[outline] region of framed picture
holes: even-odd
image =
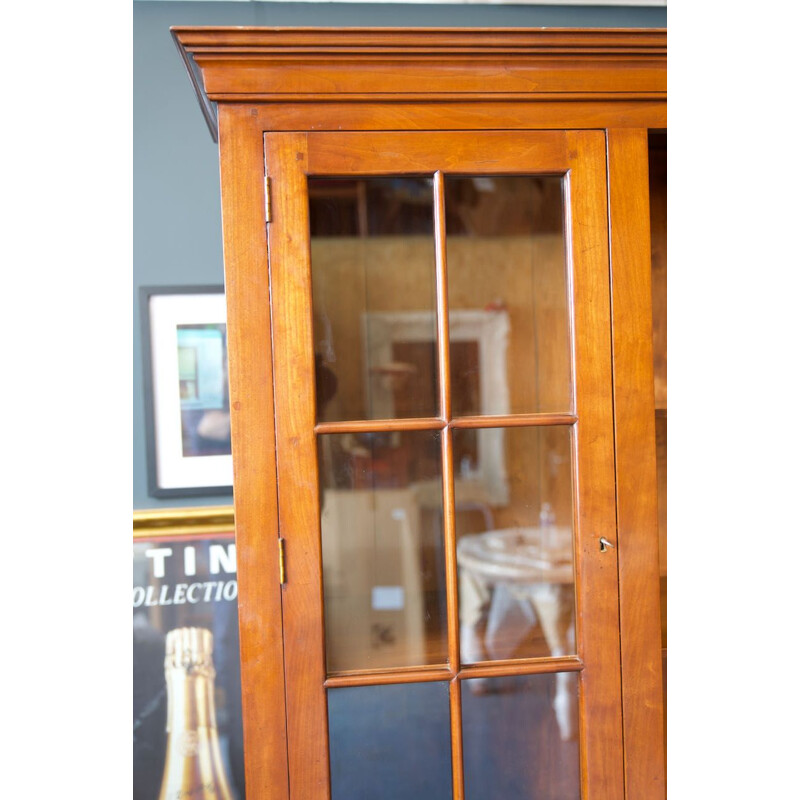
[[[155,497],[218,495],[232,493],[232,467],[226,337],[225,295],[222,286],[197,286],[193,287],[141,287],[140,295],[142,317],[148,493]]]
[[[157,800],[163,798],[223,797],[244,800],[244,765],[237,601],[238,590],[232,506],[133,513],[133,800]]]

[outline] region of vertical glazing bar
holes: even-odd
[[[462,708],[461,699],[462,683],[457,677],[450,682],[450,709],[452,754],[453,796],[454,800],[463,800],[464,794],[463,745],[462,726]]]
[[[444,185],[444,178],[441,170],[434,173],[434,228],[437,292],[437,332],[438,354],[439,404],[440,416],[449,423],[451,414],[449,323],[448,308],[446,247]]]
[[[435,239],[437,289],[437,331],[439,391],[440,411],[447,424],[442,434],[443,524],[447,594],[448,656],[450,667],[455,671],[460,670],[460,657],[458,633],[459,626],[455,529],[455,510],[452,455],[452,438],[449,426],[451,410],[449,331],[445,231],[444,178],[440,170],[434,174]]]
[[[449,426],[451,409],[449,330],[445,233],[444,178],[440,170],[434,174],[435,238],[437,297],[437,327],[438,373],[440,411],[447,425],[442,432],[443,524],[447,594],[448,656],[450,667],[455,671],[460,670],[460,657],[458,637],[458,602],[455,536],[455,510],[452,455],[452,438]]]
[[[460,668],[458,593],[455,529],[455,512],[452,443],[452,436],[449,424],[451,416],[450,360],[445,225],[444,175],[440,170],[434,174],[434,221],[437,287],[437,331],[439,398],[440,414],[448,423],[442,434],[443,522],[447,601],[448,658],[451,668],[457,672]],[[463,751],[461,731],[460,683],[453,680],[450,691],[451,735],[453,782],[453,800],[463,800]]]

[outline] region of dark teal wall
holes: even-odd
[[[134,222],[133,476],[133,509],[230,503],[230,496],[160,500],[147,495],[144,407],[138,299],[138,287],[148,285],[222,284],[223,278],[219,183],[217,152],[168,29],[174,25],[318,26],[633,27],[666,27],[666,8],[559,6],[295,3],[241,2],[150,2],[139,0],[133,3],[133,202]]]

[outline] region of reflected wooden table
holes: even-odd
[[[536,625],[540,625],[551,657],[575,654],[574,619],[574,577],[572,553],[572,531],[568,528],[554,527],[543,534],[537,527],[494,530],[462,537],[457,546],[459,573],[459,603],[462,661],[467,664],[510,657],[512,651]],[[559,671],[555,676],[556,688],[553,706],[562,740],[573,739],[577,733],[576,673]],[[512,615],[521,611],[527,623],[527,627]],[[480,631],[482,620],[487,620],[484,635]]]

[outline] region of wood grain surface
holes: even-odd
[[[609,193],[612,236],[614,386],[620,585],[620,616],[624,689],[623,701],[626,750],[626,784],[628,797],[661,800],[665,795],[658,545],[655,406],[653,372],[647,130],[608,130]]]
[[[611,355],[607,344],[610,321],[610,299],[606,195],[605,139],[602,132],[567,132],[570,161],[569,194],[569,246],[572,258],[574,321],[573,340],[577,420],[573,442],[575,463],[577,624],[578,654],[586,664],[580,675],[580,724],[583,797],[610,800],[623,797],[623,767],[620,672],[619,665],[619,618],[616,549],[600,552],[599,537],[616,542],[616,525],[611,378]]]
[[[450,682],[453,797],[463,799],[460,684],[468,678],[566,671],[579,674],[582,798],[590,800],[663,800],[665,778],[659,606],[657,500],[648,211],[647,132],[666,127],[666,32],[662,30],[183,28],[172,29],[206,112],[217,104],[224,234],[247,794],[249,800],[326,800],[330,794],[326,687],[441,680]],[[429,417],[398,420],[316,422],[307,174],[424,174],[434,176],[438,299],[439,410]],[[533,172],[565,176],[574,404],[551,409],[560,413],[451,418],[442,171],[470,175]],[[408,669],[326,674],[317,452],[318,434],[441,429],[449,663]],[[453,430],[493,426],[548,427],[572,436],[578,656],[460,665],[453,495]],[[272,223],[264,224],[264,163],[272,182]],[[284,587],[278,579],[278,537],[285,538],[288,574]],[[600,535],[617,547],[601,553]]]
[[[278,559],[278,523],[268,262],[264,225],[263,165],[263,138],[243,123],[240,109],[223,107],[220,112],[220,157],[232,440],[240,640],[245,776],[248,795],[286,800],[289,796],[286,750],[282,611]]]

